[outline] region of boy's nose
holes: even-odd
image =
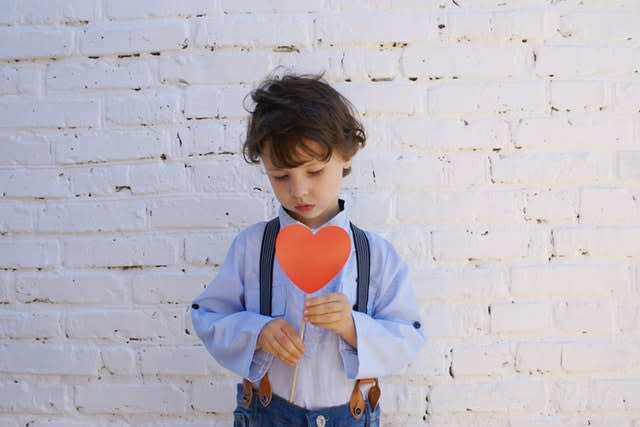
[[[308,188],[307,184],[301,180],[291,180],[289,190],[291,195],[296,198],[301,198],[305,196],[307,194]]]

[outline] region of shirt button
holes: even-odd
[[[197,310],[199,309],[199,305],[197,304],[192,304],[192,309]]]
[[[416,320],[413,324],[413,326],[415,329],[419,329],[421,327],[421,323],[417,321]]]
[[[319,427],[325,427],[326,422],[326,418],[322,415],[321,415],[316,418],[316,426]]]

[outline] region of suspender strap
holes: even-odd
[[[259,272],[260,292],[260,314],[270,316],[271,312],[273,269],[275,254],[275,244],[277,235],[279,231],[279,219],[277,217],[267,222],[264,232],[261,247]],[[350,223],[351,230],[353,234],[357,265],[357,296],[355,308],[358,312],[366,313],[367,309],[370,274],[370,250],[368,240],[364,231],[356,226],[352,223]]]
[[[366,313],[367,311],[368,296],[370,276],[370,250],[368,240],[364,231],[359,228],[352,223],[350,225],[354,239],[357,265],[357,290],[356,311]]]
[[[279,218],[277,217],[267,222],[263,235],[261,249],[259,271],[260,293],[260,314],[268,316],[271,316],[272,306],[272,291],[273,269],[275,254],[275,245],[276,239],[279,229]]]

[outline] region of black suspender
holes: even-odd
[[[279,218],[277,217],[267,222],[264,232],[261,246],[259,271],[260,291],[260,313],[263,315],[271,316],[273,268],[275,253],[275,243],[279,228]],[[368,294],[370,275],[370,250],[368,240],[364,231],[350,223],[351,230],[354,238],[354,243],[356,255],[357,269],[357,299],[354,308],[357,312],[367,313]]]
[[[352,223],[350,225],[354,239],[354,243],[356,255],[357,269],[357,297],[355,309],[359,312],[366,313],[368,300],[370,276],[370,249],[368,240],[364,231],[359,228]]]

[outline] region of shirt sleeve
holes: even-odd
[[[245,297],[245,273],[246,235],[241,234],[235,238],[219,272],[207,287],[192,303],[191,317],[195,331],[209,352],[219,364],[242,377],[254,382],[260,379],[268,370],[272,361],[272,355],[261,350],[256,351],[257,338],[264,325],[273,318],[246,310]]]
[[[373,244],[371,261],[372,271],[369,295],[375,298],[369,305],[368,313],[353,311],[353,315],[357,337],[357,350],[344,341],[340,340],[340,350],[346,374],[349,379],[377,377],[400,372],[413,359],[425,341],[424,331],[420,319],[420,315],[413,288],[409,279],[407,266],[390,244],[379,237],[375,237],[377,243],[384,248],[373,254]],[[376,291],[371,290],[371,286],[377,286]]]

